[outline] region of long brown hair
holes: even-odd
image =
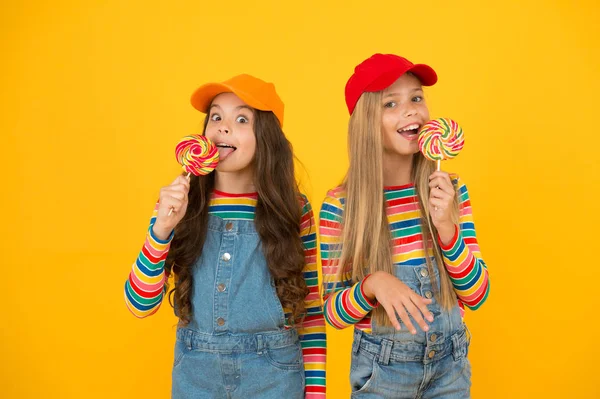
[[[255,225],[262,242],[262,249],[280,301],[284,308],[290,309],[292,324],[302,319],[305,312],[304,299],[309,292],[302,273],[305,265],[304,248],[300,235],[300,226],[303,203],[295,180],[293,151],[291,144],[285,136],[275,115],[269,111],[255,110],[253,127],[256,137],[256,150],[253,162],[255,172],[254,181],[258,194],[258,199],[255,214]],[[171,305],[176,306],[181,323],[186,326],[192,319],[192,302],[193,272],[194,264],[201,255],[207,231],[208,205],[210,193],[214,187],[215,173],[209,175],[191,178],[187,212],[175,229],[175,233],[165,265],[166,271],[175,273],[176,279],[175,286],[169,293]],[[208,122],[208,115],[204,121],[203,133]]]
[[[381,104],[382,92],[363,92],[350,118],[348,132],[348,145],[350,165],[344,183],[346,198],[343,220],[341,253],[335,283],[339,283],[351,277],[353,281],[360,281],[369,273],[384,271],[394,275],[390,242],[390,235],[386,211],[383,177],[383,139],[381,125]],[[428,203],[429,188],[428,184],[429,176],[435,169],[435,163],[426,159],[419,153],[414,155],[411,176],[414,183],[422,218],[421,222],[426,260],[437,300],[447,310],[456,304],[456,296],[443,262],[442,253],[437,241],[431,238],[437,237],[437,230],[431,221]],[[385,310],[381,306],[374,310],[374,318],[378,325],[391,326]],[[441,290],[438,290],[428,249],[432,248],[438,266],[441,282]],[[458,203],[455,199],[454,219],[458,221]]]

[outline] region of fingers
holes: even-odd
[[[436,171],[430,175],[429,180],[429,184],[430,190],[434,195],[439,196],[446,194],[453,197],[455,194],[455,190],[448,173],[441,171]]]
[[[182,176],[178,176],[171,185],[164,187],[160,190],[160,202],[162,211],[161,214],[165,215],[165,211],[167,217],[171,217],[187,207],[188,200],[189,184],[188,180]]]
[[[172,213],[173,212],[177,211],[188,203],[188,197],[187,193],[179,190],[175,190],[163,189],[160,195],[160,202],[161,208],[165,209],[173,209]],[[170,212],[168,216],[172,215]]]
[[[434,301],[431,299],[427,299],[417,295],[411,297],[411,300],[419,310],[424,317],[430,322],[433,322],[434,318],[432,313],[428,310],[427,305],[429,305]]]
[[[161,191],[161,195],[164,197],[171,197],[183,200],[187,197],[187,193],[184,188],[180,187],[181,188],[166,188],[162,190]]]
[[[429,328],[424,320],[420,311],[414,304],[412,301],[407,301],[409,302],[404,303],[405,308],[412,317],[414,321],[418,324],[422,331],[428,332]],[[414,328],[410,330],[412,334],[416,334],[416,329],[415,331]]]
[[[430,204],[430,208],[433,208],[435,211],[440,212],[440,211],[445,212],[445,211],[449,204],[448,201],[442,199],[434,198],[430,198],[429,202]]]
[[[187,178],[183,176],[178,176],[171,185],[164,187],[160,190],[160,198],[161,204],[168,198],[174,198],[182,201],[187,202],[189,190],[189,182]]]
[[[449,178],[445,172],[437,172],[432,175],[433,176],[429,182],[430,190],[429,200],[430,204],[430,209],[434,210],[436,215],[443,215],[455,199],[455,193],[454,188],[449,180]]]
[[[440,177],[435,177],[429,181],[429,186],[432,193],[436,192],[440,195],[445,194],[449,196],[454,196],[455,194],[454,188],[452,184],[447,180]]]
[[[428,310],[427,306],[431,304],[434,300],[424,298],[415,293],[413,290],[396,277],[390,276],[390,279],[383,280],[381,287],[384,294],[377,298],[385,310],[389,319],[396,330],[402,329],[398,319],[398,317],[412,335],[417,333],[413,320],[424,331],[430,331],[426,321],[433,322],[433,314]]]
[[[169,186],[165,187],[165,189],[174,190],[185,192],[188,192],[189,190],[189,183],[176,183]]]
[[[179,183],[189,183],[189,177],[182,175],[178,175],[172,183],[172,184]]]
[[[401,303],[397,303],[394,307],[397,313],[401,320],[408,330],[409,331],[414,335],[416,334],[416,330],[411,321],[410,318],[407,313],[403,304]]]
[[[177,213],[183,209],[187,201],[185,200],[170,196],[166,196],[168,197],[161,198],[161,210],[164,212],[168,212],[167,216],[171,216]]]
[[[430,191],[430,198],[436,198],[445,200],[449,201],[454,199],[454,193],[449,193],[445,191],[440,187],[432,187]]]
[[[400,299],[392,305],[386,305],[384,307],[392,324],[396,330],[400,330],[401,327],[397,319],[398,316],[409,332],[415,336],[417,332],[412,321],[414,320],[421,330],[425,332],[429,331],[429,327],[425,319],[433,323],[433,314],[427,309],[427,305],[431,304],[432,300],[419,297],[415,294],[415,298],[402,298]]]
[[[189,187],[190,183],[189,178],[180,175],[172,182],[171,186],[182,185],[186,188],[187,191],[189,191]]]
[[[452,183],[450,177],[448,173],[443,171],[436,171],[430,175],[429,179],[430,181],[437,178],[444,180],[448,185],[452,186]]]
[[[394,307],[386,304],[382,304],[391,322],[391,323],[396,330],[400,330],[402,328],[401,327],[397,319],[396,314]]]

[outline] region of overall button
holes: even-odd
[[[224,253],[222,256],[222,260],[226,262],[227,262],[231,259],[231,255],[228,253]]]
[[[425,296],[427,299],[431,299],[433,296],[432,292],[430,291],[426,291]]]
[[[428,354],[428,356],[431,360],[435,355],[435,351],[431,350],[433,351],[430,351]]]
[[[422,277],[427,277],[429,275],[428,270],[424,268],[423,270],[422,268],[420,273]]]
[[[218,284],[217,289],[220,292],[224,292],[226,288],[225,284],[221,283],[222,284]]]
[[[431,335],[430,338],[431,342],[435,342],[437,340],[437,336],[435,333]]]
[[[225,226],[226,230],[227,231],[231,231],[233,228],[233,223],[229,222],[228,223],[227,222]]]
[[[219,317],[217,320],[217,324],[220,326],[223,326],[225,324],[225,320],[223,318]]]

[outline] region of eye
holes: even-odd
[[[415,102],[422,102],[424,100],[422,96],[416,96],[412,98],[412,101]]]
[[[396,102],[392,101],[385,103],[384,106],[386,108],[393,108],[397,105]]]
[[[238,116],[238,119],[237,117],[236,122],[241,123],[248,123],[248,119],[246,117],[242,116]]]
[[[221,119],[221,117],[217,114],[215,113],[210,116],[210,119],[213,121],[220,121]]]

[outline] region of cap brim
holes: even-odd
[[[427,65],[423,64],[416,64],[406,72],[411,72],[418,77],[421,82],[422,86],[430,86],[434,85],[437,81],[437,74],[432,68]]]
[[[246,104],[253,108],[261,110],[268,110],[268,106],[257,100],[247,93],[234,87],[221,83],[209,83],[199,87],[191,96],[191,103],[193,107],[202,112],[207,113],[213,99],[220,94],[230,92],[236,95]]]
[[[232,92],[231,88],[225,85],[218,83],[209,83],[201,86],[192,94],[191,99],[191,103],[193,107],[202,112],[207,113],[211,102],[213,98],[217,95],[221,93],[228,92]]]
[[[380,91],[385,89],[391,85],[404,74],[410,72],[414,74],[420,81],[423,86],[433,86],[437,81],[437,75],[433,69],[427,65],[423,64],[416,64],[408,69],[396,68],[388,71],[380,76],[366,87],[364,91],[373,92]]]

